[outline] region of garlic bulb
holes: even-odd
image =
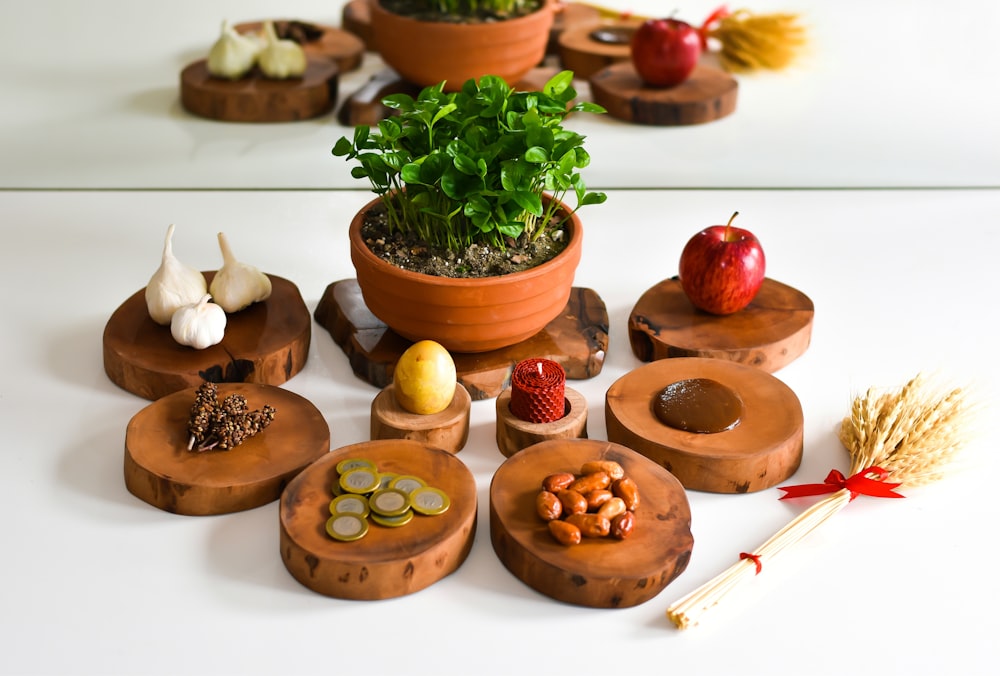
[[[254,266],[238,261],[233,254],[225,234],[220,232],[217,237],[223,257],[223,264],[216,274],[210,286],[210,292],[214,300],[227,312],[237,312],[253,303],[267,299],[271,295],[272,286],[269,277]]]
[[[258,65],[265,76],[274,79],[283,79],[303,76],[307,66],[307,57],[302,47],[296,41],[278,38],[272,21],[266,21],[264,27],[265,45],[258,55]]]
[[[179,307],[196,302],[207,292],[207,284],[203,275],[200,271],[183,264],[172,253],[172,237],[175,227],[172,223],[167,230],[160,266],[150,279],[145,290],[145,298],[149,314],[154,321],[161,325],[170,325],[173,314]]]
[[[241,34],[229,25],[228,21],[223,21],[221,34],[209,51],[207,62],[207,69],[211,75],[232,80],[240,79],[250,71],[256,63],[261,46],[258,40]]]
[[[198,302],[181,307],[173,315],[171,322],[171,334],[178,343],[200,350],[219,343],[223,340],[227,319],[225,311],[218,305],[212,302],[210,294],[204,294]]]

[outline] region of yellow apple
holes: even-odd
[[[394,374],[394,391],[397,402],[407,411],[417,414],[432,414],[445,410],[450,404],[454,395],[457,379],[456,367],[450,353],[439,343],[429,340],[422,340],[411,345],[401,356],[395,365]]]

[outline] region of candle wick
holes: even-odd
[[[537,367],[539,375],[544,375],[543,371],[543,367],[540,361],[538,364],[537,362]]]

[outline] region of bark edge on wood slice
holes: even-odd
[[[273,290],[269,298],[236,313],[228,314],[223,342],[202,351],[178,344],[171,335],[170,327],[156,324],[149,316],[142,288],[130,297],[109,317],[103,336],[104,370],[112,382],[135,395],[152,400],[185,388],[199,385],[206,380],[217,382],[250,382],[259,384],[280,385],[301,371],[306,362],[311,338],[311,317],[297,287],[289,280],[269,274]],[[204,272],[208,285],[214,277],[215,271]]]
[[[365,441],[336,449],[308,467],[289,483],[279,501],[280,556],[288,572],[304,586],[320,594],[337,598],[360,600],[377,600],[403,596],[422,590],[457,570],[467,558],[474,540],[477,514],[477,491],[474,476],[457,457],[443,450],[412,440]],[[447,511],[435,516],[416,515],[409,523],[397,528],[384,527],[371,523],[367,534],[355,542],[336,541],[326,533],[325,524],[330,515],[329,504],[333,497],[331,487],[338,478],[336,466],[341,460],[354,457],[371,459],[382,471],[419,476],[448,495],[452,504]]]
[[[576,390],[565,387],[566,414],[558,420],[545,423],[534,423],[520,419],[510,411],[511,389],[507,388],[496,398],[496,439],[498,448],[504,456],[509,457],[529,446],[544,441],[555,439],[587,438],[587,424],[588,408],[585,398]]]
[[[603,300],[591,289],[573,287],[565,311],[538,334],[519,344],[493,351],[473,354],[453,353],[459,383],[467,389],[473,401],[495,398],[509,385],[511,373],[518,362],[529,357],[547,358],[560,363],[569,379],[590,379],[601,372],[608,347],[608,314]],[[412,343],[391,330],[367,309],[355,278],[329,283],[317,305],[314,315],[317,323],[329,332],[334,341],[346,353],[355,376],[381,389],[392,382],[394,367],[400,356]]]
[[[341,28],[357,36],[364,43],[366,51],[374,51],[374,46],[371,22],[371,11],[369,7],[369,0],[349,0],[343,7],[341,15]]]
[[[291,122],[315,118],[330,112],[336,105],[339,69],[336,63],[324,57],[310,57],[303,77],[283,80],[265,78],[255,70],[240,80],[231,81],[209,75],[205,58],[190,64],[182,70],[180,79],[181,103],[185,110],[200,117],[226,122],[259,123]]]
[[[255,508],[278,499],[287,484],[297,473],[330,451],[330,430],[322,414],[308,399],[278,387],[240,383],[219,385],[219,400],[235,393],[246,397],[250,411],[268,404],[276,408],[275,418],[267,428],[231,450],[189,451],[187,425],[198,388],[179,391],[161,398],[145,407],[129,421],[125,438],[124,480],[129,492],[151,505],[167,512],[193,516],[223,514]]]
[[[364,40],[354,32],[331,26],[305,21],[289,19],[272,19],[280,37],[282,24],[304,24],[320,32],[319,36],[315,39],[299,43],[307,55],[332,60],[337,66],[340,73],[347,73],[358,69],[361,65],[366,48]],[[238,24],[234,27],[239,33],[258,32],[263,29],[264,21],[257,21]]]
[[[600,608],[620,608],[638,605],[654,597],[686,568],[692,552],[691,513],[684,488],[669,472],[633,450],[614,442],[580,439],[547,440],[530,446],[507,459],[495,473],[490,486],[490,518],[491,540],[496,555],[512,574],[531,588],[554,599],[577,605]],[[578,545],[568,546],[557,543],[536,511],[535,500],[546,475],[558,472],[579,473],[581,466],[590,460],[612,460],[618,462],[637,485],[640,498],[634,533],[626,539],[586,538]]]
[[[760,369],[724,360],[694,357],[662,360],[641,367],[621,377],[606,391],[605,408],[608,438],[635,450],[671,472],[688,489],[718,493],[747,493],[769,488],[790,477],[800,465],[803,447],[803,413],[798,397],[786,384]],[[717,381],[735,392],[742,400],[744,408],[742,420],[731,430],[707,434],[689,432],[669,427],[656,417],[652,405],[654,397],[669,384],[691,378],[704,378]]]
[[[445,410],[432,414],[416,414],[406,410],[397,402],[394,384],[390,384],[381,390],[373,400],[371,407],[370,434],[372,440],[407,439],[418,441],[437,447],[454,454],[461,451],[468,440],[471,398],[466,389],[456,384],[453,399]]]
[[[718,69],[701,65],[697,66],[688,79],[675,87],[658,88],[645,85],[630,61],[612,65],[593,73],[589,78],[593,101],[607,109],[609,116],[633,123],[660,126],[676,126],[702,124],[720,119],[734,113],[737,104],[738,84],[733,77]]]
[[[670,278],[657,284],[641,295],[629,316],[628,331],[632,352],[641,360],[646,362],[675,357],[708,357],[728,360],[753,366],[770,373],[777,371],[804,354],[810,344],[814,312],[814,306],[810,298],[798,290],[769,278],[765,279],[757,296],[744,310],[725,316],[712,315],[695,308],[685,294],[677,278]]]

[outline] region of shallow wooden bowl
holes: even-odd
[[[465,560],[472,546],[476,528],[477,495],[474,477],[462,462],[450,453],[414,440],[377,440],[342,447],[321,458],[291,481],[282,495],[279,508],[281,559],[291,575],[309,589],[331,597],[360,600],[374,600],[398,597],[424,589],[458,569]],[[452,504],[444,514],[432,516],[417,515],[407,524],[397,528],[382,527],[370,522],[368,533],[361,539],[349,542],[334,540],[325,530],[334,483],[338,480],[336,464],[345,458],[363,457],[375,462],[380,471],[415,475],[446,492]]]
[[[746,493],[771,487],[793,475],[801,460],[803,445],[803,415],[799,399],[788,386],[773,376],[757,368],[720,359],[692,357],[660,360],[638,368],[617,380],[606,392],[606,421],[608,438],[636,450],[671,472],[688,489],[722,493]],[[672,383],[689,378],[707,378],[721,383],[736,392],[744,403],[744,413],[740,423],[729,431],[703,434],[674,429],[661,422],[654,413],[652,403],[657,394]]]
[[[512,574],[532,588],[559,601],[590,607],[609,608],[634,606],[653,598],[686,568],[693,546],[690,509],[683,487],[670,473],[641,455],[619,444],[589,439],[560,439],[547,441],[530,446],[508,458],[494,475],[490,488],[490,524],[492,545],[498,557]],[[545,476],[558,472],[578,473],[584,462],[601,459],[616,460],[636,483],[641,497],[635,529],[630,538],[621,541],[609,538],[585,539],[579,545],[565,546],[556,542],[535,510],[535,500]]]
[[[305,366],[311,335],[311,317],[297,287],[290,281],[270,274],[272,293],[268,299],[228,316],[223,342],[202,351],[178,344],[173,338],[169,326],[158,325],[149,317],[143,288],[130,297],[110,316],[103,334],[104,371],[114,383],[133,394],[152,400],[186,388],[199,385],[206,380],[217,382],[249,382],[261,384],[280,385],[298,373]],[[204,272],[209,285],[215,272]]]
[[[131,419],[126,429],[124,475],[127,489],[142,500],[164,511],[187,515],[214,515],[250,509],[276,500],[291,478],[318,458],[328,454],[330,446],[330,430],[321,412],[307,400],[289,391],[273,386],[240,383],[219,385],[219,400],[233,393],[245,395],[251,411],[268,404],[276,408],[275,419],[263,431],[228,451],[189,452],[187,424],[197,388],[178,391],[149,404]]]

